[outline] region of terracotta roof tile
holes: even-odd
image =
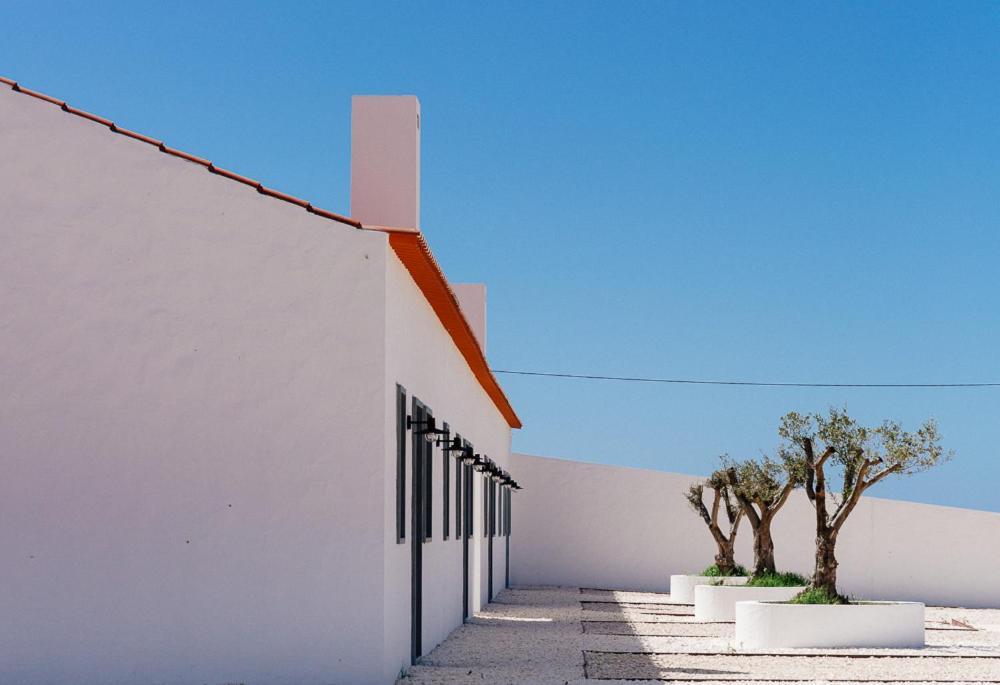
[[[157,147],[163,146],[163,142],[133,131],[123,129],[112,124],[109,128],[114,132],[139,140]]]
[[[307,208],[309,212],[325,218],[332,219],[346,223],[360,229],[364,228],[361,222],[347,217],[343,217],[337,214],[310,204]]]
[[[221,168],[213,164],[209,166],[208,170],[213,173],[235,181],[241,183],[248,185],[256,189],[261,185],[258,181],[249,178]]]
[[[192,155],[183,151],[171,148],[162,143],[159,146],[160,151],[203,166],[208,167],[212,166],[212,164],[209,160]],[[112,130],[117,132],[116,128],[112,125]]]
[[[99,116],[72,107],[65,103],[62,107],[63,111],[95,122],[110,128],[115,124],[111,121]]]
[[[266,187],[260,184],[257,189],[262,194],[277,198],[304,208],[308,208],[311,205],[308,201],[289,195],[280,192]]]
[[[512,428],[521,428],[521,423],[492,372],[448,282],[419,230],[414,228],[398,228],[374,226],[364,226],[357,220],[316,207],[307,201],[266,187],[257,181],[218,167],[208,160],[169,147],[161,141],[130,130],[120,128],[110,120],[72,107],[62,101],[42,93],[24,88],[12,79],[0,76],[0,82],[9,86],[15,91],[57,105],[64,112],[92,121],[106,127],[111,131],[153,146],[161,152],[201,165],[214,174],[254,188],[261,194],[303,208],[311,214],[359,229],[379,231],[389,234],[389,243],[433,309],[484,390]]]
[[[521,422],[490,368],[480,345],[460,308],[459,302],[421,233],[406,229],[395,229],[379,228],[389,234],[390,245],[407,269],[456,345],[480,384],[511,428],[522,428]]]

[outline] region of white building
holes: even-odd
[[[0,381],[0,683],[388,683],[505,586],[508,576],[510,487],[460,462],[463,446],[509,469],[511,429],[521,424],[485,361],[485,291],[482,286],[450,287],[419,232],[420,109],[415,97],[356,98],[352,117],[352,218],[343,218],[4,79],[0,94]],[[447,434],[427,442],[430,416]]]
[[[352,218],[341,217],[0,78],[0,609],[0,684],[386,684],[510,582],[666,591],[670,574],[696,572],[710,562],[714,545],[682,498],[692,476],[510,454],[511,429],[521,424],[485,362],[485,289],[480,285],[449,285],[419,232],[420,110],[415,97],[356,98],[352,118]],[[999,514],[864,497],[838,543],[841,587],[859,598],[921,600],[949,605],[1000,606],[999,558]],[[810,572],[813,532],[809,504],[797,493],[774,526],[777,554],[783,569]],[[512,507],[510,486],[463,463],[479,453],[526,485]],[[749,534],[738,538],[738,560],[750,561]]]

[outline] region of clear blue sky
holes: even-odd
[[[416,93],[423,106],[423,229],[450,279],[486,282],[489,287],[489,354],[496,368],[717,379],[842,382],[1000,382],[1000,4],[992,3],[614,3],[273,3],[8,3],[4,4],[0,73],[325,207],[348,212],[350,94]],[[844,404],[866,422],[895,417],[910,426],[933,415],[958,459],[934,473],[881,486],[872,494],[1000,511],[1000,390],[809,390],[660,386],[501,377],[526,426],[514,437],[516,450],[691,473],[707,472],[720,451],[742,456],[773,447],[780,414]]]

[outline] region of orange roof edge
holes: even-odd
[[[480,384],[511,428],[521,428],[522,424],[491,370],[479,344],[461,309],[457,299],[422,235],[409,229],[389,229],[373,226],[370,230],[381,230],[388,233],[390,245],[409,272],[453,340]]]
[[[405,266],[462,354],[476,378],[492,400],[511,428],[521,428],[522,424],[492,372],[454,294],[422,235],[418,229],[374,226],[364,226],[357,220],[316,207],[307,201],[266,187],[254,180],[215,166],[212,162],[166,146],[162,141],[116,126],[112,121],[70,106],[64,102],[42,93],[24,88],[15,80],[0,76],[0,83],[10,86],[13,91],[50,103],[65,112],[107,127],[110,131],[149,145],[155,150],[198,164],[213,174],[246,185],[262,194],[304,209],[311,214],[359,229],[386,232],[389,236],[390,244]]]

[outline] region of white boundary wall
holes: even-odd
[[[697,477],[655,471],[517,454],[512,455],[512,472],[525,489],[514,496],[511,550],[511,585],[566,585],[618,589],[668,591],[670,574],[698,572],[713,561],[714,545],[702,521],[688,506],[682,494]],[[991,572],[1000,566],[1000,513],[970,510],[865,497],[845,525],[838,542],[839,578],[842,591],[860,598],[921,601],[944,606],[1000,607],[1000,574]],[[773,524],[778,567],[807,574],[812,570],[814,512],[804,494],[797,491]],[[752,560],[750,526],[743,522],[737,544],[737,560],[748,565]]]

